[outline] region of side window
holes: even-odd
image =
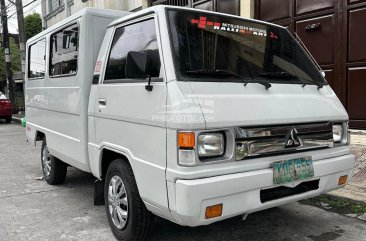
[[[46,66],[45,61],[46,45],[46,41],[47,40],[43,39],[29,47],[29,52],[28,73],[28,77],[29,79],[36,78],[43,78],[45,75]]]
[[[76,74],[77,70],[78,50],[78,43],[79,29],[76,23],[73,25],[68,27],[52,35],[51,36],[50,62],[50,76],[53,77],[65,75],[69,75]]]
[[[153,66],[149,66],[153,73],[151,77],[159,77],[160,73],[160,66],[161,68],[156,32],[155,23],[154,19],[150,19],[144,21],[133,24],[123,27],[117,29],[112,43],[111,50],[106,70],[105,80],[126,79],[125,74],[126,60],[128,52],[133,51],[149,51],[150,58],[152,58]]]

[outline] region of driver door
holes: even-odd
[[[115,30],[113,40],[109,52],[109,57],[106,64],[103,82],[98,85],[95,98],[95,113],[96,143],[102,148],[112,149],[124,154],[128,159],[133,170],[141,198],[145,201],[164,209],[168,210],[168,206],[165,174],[166,166],[166,134],[165,121],[161,113],[165,113],[166,97],[167,92],[161,57],[159,36],[156,30],[157,22],[153,16],[149,15],[140,19],[117,26]],[[151,78],[152,91],[147,91],[145,87],[149,79],[137,79],[127,78],[125,72],[127,55],[131,51],[135,52],[152,51],[155,57],[153,66],[155,75]]]

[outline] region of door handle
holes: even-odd
[[[107,100],[105,99],[99,99],[99,101],[98,101],[100,106],[106,106],[107,104]]]
[[[313,23],[315,24],[310,24],[305,27],[305,31],[307,32],[311,32],[316,30],[319,29],[320,25],[320,23]]]

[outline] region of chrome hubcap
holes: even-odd
[[[119,229],[123,229],[125,226],[127,222],[128,214],[128,199],[126,191],[124,184],[122,180],[119,176],[113,176],[110,181],[108,191],[108,202],[109,210],[111,217],[112,220],[115,226]]]
[[[51,169],[51,156],[48,150],[47,145],[45,145],[43,149],[43,154],[42,158],[43,166],[44,175],[48,177],[50,175]]]

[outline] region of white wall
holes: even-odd
[[[84,3],[80,0],[74,0],[72,6],[71,4],[70,9],[71,14],[75,13],[86,7],[92,7],[121,10],[128,11],[133,10],[142,6],[147,7],[147,0],[90,0]],[[254,0],[241,0],[240,13],[242,17],[250,18],[254,18]],[[65,10],[62,12],[57,14],[46,21],[47,27],[51,26],[65,18]],[[48,0],[42,0],[42,5],[46,5],[45,9],[48,14]]]
[[[113,9],[118,10],[129,11],[133,10],[142,6],[142,2],[147,0],[90,0],[84,3],[80,0],[74,0],[72,5],[70,6],[70,10],[71,14],[73,14],[77,12],[86,7],[93,7],[105,9]],[[64,11],[59,13],[47,20],[46,21],[47,27],[49,27],[65,18],[65,9]],[[48,14],[48,1],[50,0],[42,0],[42,4],[46,4],[46,11]]]
[[[242,17],[249,18],[254,18],[254,0],[241,0],[240,5],[240,14]]]
[[[90,0],[84,3],[80,0],[74,0],[74,4],[73,8],[75,12],[85,7],[94,7],[106,9],[112,9],[119,10],[130,11],[141,6],[142,6],[142,0]]]
[[[46,21],[46,26],[49,27],[61,21],[66,18],[65,13],[65,11],[61,12],[57,14],[51,18],[47,20]]]

